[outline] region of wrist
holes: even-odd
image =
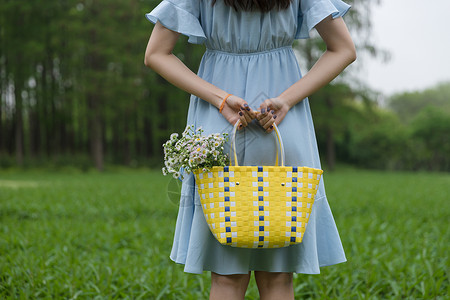
[[[227,94],[227,95],[223,97],[219,106],[219,111],[221,114],[224,107],[226,104],[227,99],[231,96],[233,95],[231,94]]]
[[[297,103],[291,100],[287,97],[283,95],[281,95],[277,97],[283,105],[283,108],[288,111],[289,110]]]

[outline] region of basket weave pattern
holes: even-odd
[[[247,248],[275,248],[287,246],[301,242],[310,216],[314,200],[323,170],[305,167],[279,166],[232,166],[220,167],[216,166],[206,173],[199,169],[194,172],[203,211],[210,230],[219,242],[224,245]]]

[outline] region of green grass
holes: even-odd
[[[169,257],[177,212],[176,193],[168,195],[167,190],[174,191],[172,180],[156,171],[140,170],[123,170],[104,174],[94,173],[56,173],[33,171],[0,171],[0,299],[207,299],[209,287],[209,274],[198,275],[184,274],[183,266],[170,262]],[[295,275],[296,297],[300,299],[448,299],[450,292],[449,278],[450,204],[450,174],[404,173],[392,173],[352,170],[329,173],[325,176],[328,198],[337,223],[348,259],[347,263],[324,268],[321,275]],[[253,278],[247,293],[247,299],[259,299]]]

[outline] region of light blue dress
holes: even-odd
[[[212,7],[211,0],[164,0],[146,16],[153,23],[159,22],[166,27],[189,37],[189,42],[199,44],[203,43],[207,46],[198,71],[200,77],[228,92],[246,100],[253,109],[258,109],[261,102],[268,98],[277,96],[302,77],[292,46],[294,39],[309,38],[309,32],[322,20],[330,15],[335,18],[343,16],[351,6],[339,0],[293,0],[289,9],[264,13],[258,12],[237,12],[219,0]],[[215,240],[206,223],[192,174],[186,174],[183,183],[173,245],[170,257],[173,261],[185,265],[184,272],[197,273],[211,271],[221,274],[245,274],[251,270],[316,274],[320,272],[320,267],[345,262],[346,258],[326,196],[322,179],[302,243],[284,248],[272,249],[247,249],[224,246]],[[291,109],[279,126],[285,147],[286,165],[320,168],[319,154],[308,99],[304,99]],[[237,148],[240,165],[274,165],[276,152],[275,134],[266,133],[254,122],[237,134]],[[206,133],[231,132],[232,127],[215,108],[207,102],[192,95],[186,124],[193,124],[197,127],[202,126]]]

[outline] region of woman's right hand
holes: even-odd
[[[228,122],[234,126],[238,119],[241,123],[237,129],[241,129],[247,126],[256,116],[255,111],[250,108],[247,102],[243,99],[234,95],[232,95],[227,98],[221,114],[225,117]]]

